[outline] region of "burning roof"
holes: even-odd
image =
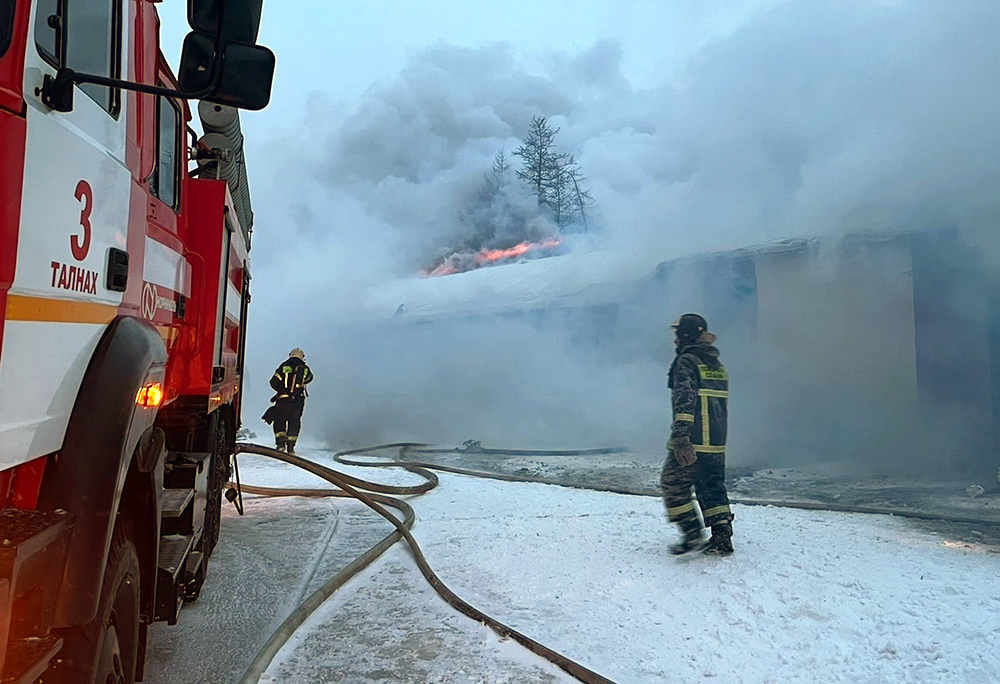
[[[561,253],[562,241],[558,238],[548,238],[538,241],[523,241],[509,248],[491,249],[485,248],[475,252],[469,251],[453,253],[447,256],[438,264],[421,272],[421,277],[436,277],[465,272],[483,267],[515,262],[525,259],[543,258]]]

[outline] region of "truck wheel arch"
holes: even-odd
[[[75,519],[52,625],[58,628],[89,623],[97,614],[106,563],[126,484],[148,484],[146,495],[130,491],[125,498],[129,517],[150,515],[158,527],[159,493],[156,489],[156,471],[162,472],[162,463],[146,474],[131,464],[140,444],[147,445],[157,410],[138,406],[135,399],[139,389],[153,378],[162,382],[167,355],[162,336],[149,323],[130,317],[119,317],[109,324],[90,359],[68,425],[62,449],[46,463],[38,504],[40,510],[63,509],[73,514]],[[150,532],[142,520],[132,520],[139,539]],[[140,548],[140,562],[149,560]],[[152,538],[155,542],[159,532],[154,526]]]

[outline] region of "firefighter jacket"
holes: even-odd
[[[724,453],[727,435],[728,409],[728,377],[725,367],[719,362],[719,350],[712,345],[697,343],[681,346],[671,366],[668,377],[668,386],[672,391],[672,403],[673,419],[669,448],[677,438],[688,437],[697,453]]]
[[[271,400],[275,401],[289,399],[303,401],[308,394],[305,386],[313,380],[313,374],[304,361],[296,357],[290,357],[277,368],[269,383],[275,394]]]

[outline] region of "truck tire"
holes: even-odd
[[[53,672],[44,676],[42,681],[63,684],[93,683],[98,684],[134,684],[140,635],[140,567],[137,549],[130,536],[118,526],[114,533],[105,571],[97,617],[86,625],[63,632],[64,646],[56,658],[57,664]]]
[[[212,442],[211,470],[208,477],[208,488],[206,506],[204,531],[201,542],[201,548],[207,562],[219,540],[221,524],[221,515],[224,489],[229,477],[229,443],[226,419],[220,415],[217,420]]]
[[[205,510],[204,525],[201,538],[198,543],[198,549],[203,555],[201,567],[197,575],[186,584],[184,596],[186,601],[192,602],[198,599],[205,579],[210,558],[220,537],[223,494],[229,475],[230,442],[227,431],[227,420],[220,414],[216,420],[210,443],[212,451],[210,459]]]

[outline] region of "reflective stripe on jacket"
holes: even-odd
[[[313,380],[313,376],[308,366],[301,360],[295,357],[291,357],[277,368],[269,383],[271,387],[276,393],[275,399],[295,399],[308,396],[305,386]]]
[[[687,348],[678,356],[671,368],[669,383],[672,393],[673,420],[670,440],[683,436],[687,436],[697,452],[708,453],[725,453],[728,417],[728,375],[725,368],[718,360],[718,351],[713,347],[706,345],[697,345],[693,348]]]

